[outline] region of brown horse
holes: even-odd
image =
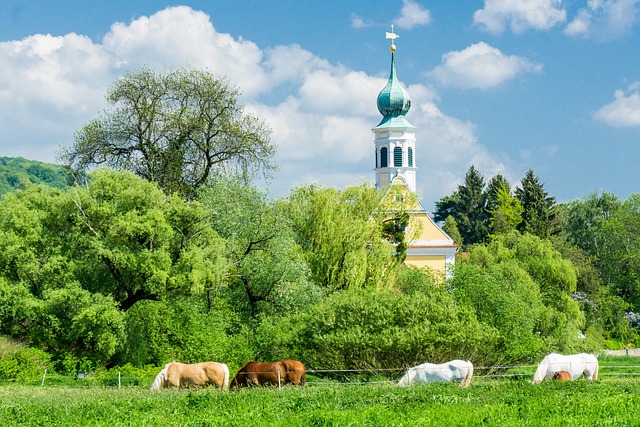
[[[305,367],[301,362],[291,359],[287,359],[282,361],[270,362],[249,361],[241,368],[238,371],[230,384],[231,388],[250,386],[275,385],[279,386],[283,384],[292,383],[296,385],[303,385],[306,379]]]
[[[306,372],[304,364],[296,360],[290,359],[286,359],[282,361],[286,368],[286,379],[285,383],[291,383],[295,385],[304,385],[306,378]]]
[[[556,371],[553,375],[552,379],[554,380],[561,381],[567,381],[571,380],[571,376],[569,372],[560,370],[562,371]]]
[[[226,364],[214,362],[205,362],[197,364],[185,364],[176,362],[172,362],[165,366],[156,377],[151,388],[152,391],[162,388],[177,387],[190,387],[207,386],[213,384],[217,385],[221,389],[227,389],[229,380],[229,370]]]

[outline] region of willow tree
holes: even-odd
[[[379,204],[381,195],[374,189],[366,185],[348,187],[343,190],[310,185],[294,189],[284,207],[296,235],[296,240],[302,249],[315,283],[331,290],[335,290],[353,287],[374,286],[378,287],[388,285],[398,264],[383,233],[383,227],[372,214]]]
[[[272,162],[276,149],[270,138],[270,130],[264,122],[255,116],[244,112],[243,106],[238,102],[239,90],[226,80],[201,70],[176,70],[163,75],[144,68],[137,72],[127,73],[116,81],[108,91],[106,98],[111,106],[100,117],[93,120],[76,133],[74,143],[61,151],[60,160],[74,172],[82,172],[96,166],[104,166],[132,171],[139,176],[156,183],[166,192],[191,198],[214,174],[237,175],[246,179],[257,174],[267,176],[276,167]]]

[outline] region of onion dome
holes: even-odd
[[[399,84],[396,73],[396,68],[394,56],[395,51],[395,47],[393,44],[391,47],[392,56],[390,77],[387,84],[380,92],[377,99],[377,106],[379,111],[385,118],[403,116],[410,110],[411,102],[408,92]]]

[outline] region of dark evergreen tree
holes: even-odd
[[[547,238],[551,235],[554,216],[555,197],[551,197],[544,189],[543,185],[535,175],[533,170],[529,169],[525,175],[521,182],[522,187],[516,187],[515,193],[516,197],[520,202],[524,210],[522,216],[522,222],[518,225],[517,229],[522,232],[528,232],[541,238]]]
[[[490,211],[497,209],[499,206],[498,201],[499,193],[504,191],[505,187],[510,193],[511,187],[507,179],[501,174],[497,174],[490,179],[487,185],[487,210]]]
[[[434,213],[434,219],[441,222],[446,220],[450,215],[456,221],[458,230],[466,246],[484,242],[488,236],[489,230],[488,228],[489,218],[486,208],[487,200],[487,196],[484,190],[485,183],[482,174],[472,165],[467,172],[464,184],[459,186],[457,192],[436,202],[436,210]]]
[[[487,198],[484,189],[485,185],[484,178],[480,172],[472,165],[469,169],[465,177],[465,183],[458,187],[459,199],[460,204],[458,209],[459,213],[456,219],[461,236],[466,245],[470,245],[484,242],[488,235],[488,215],[486,209]]]

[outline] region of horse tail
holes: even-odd
[[[162,388],[166,379],[168,370],[170,363],[169,363],[165,365],[165,366],[158,374],[154,380],[154,381],[151,387],[151,391],[154,391],[159,389]]]
[[[473,372],[474,370],[473,365],[470,361],[467,373],[461,384],[462,387],[468,387],[470,384],[471,380],[473,376]]]
[[[227,365],[223,363],[221,364],[224,371],[224,375],[223,382],[221,388],[223,390],[227,390],[229,387],[229,369]]]
[[[598,379],[599,367],[599,363],[600,362],[596,361],[595,366],[594,373],[593,371],[592,379],[593,381],[597,381]]]

